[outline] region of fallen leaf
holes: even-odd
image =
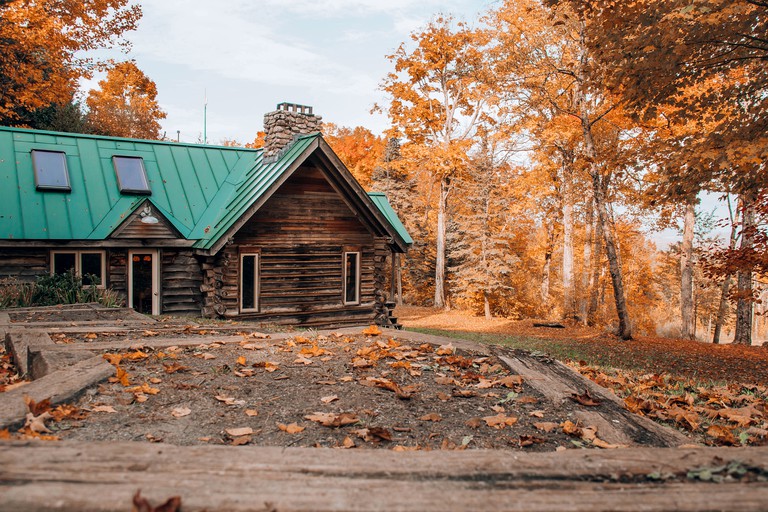
[[[533,424],[536,429],[543,431],[548,433],[554,430],[559,426],[557,423],[551,422],[537,422]]]
[[[569,420],[567,420],[560,425],[560,426],[565,434],[580,437],[582,434],[582,429],[577,425]]]
[[[316,412],[312,414],[304,416],[304,418],[318,423],[326,427],[339,427],[357,423],[360,421],[359,417],[353,413],[339,413],[341,414]]]
[[[155,377],[153,377],[149,379],[149,382],[153,384],[159,384],[163,382],[163,380],[159,378]]]
[[[448,343],[450,344],[440,346],[435,350],[435,354],[440,355],[450,355],[454,353],[455,349],[451,343]]]
[[[120,363],[122,359],[122,355],[114,353],[105,353],[102,357],[110,364],[115,366],[119,364]]]
[[[44,413],[49,411],[51,408],[51,404],[50,399],[45,399],[38,402],[25,394],[23,398],[29,412],[34,416],[38,416]]]
[[[144,332],[143,330],[143,335],[147,337],[151,337],[158,336],[159,334],[159,332],[151,330],[145,330]]]
[[[718,444],[728,445],[733,446],[739,444],[737,440],[732,431],[726,428],[719,425],[710,425],[707,430],[707,435],[711,436],[717,440]]]
[[[588,389],[585,389],[584,393],[580,394],[574,393],[570,395],[570,398],[575,401],[582,405],[592,407],[599,406],[602,402],[594,397],[590,394]]]
[[[368,336],[378,336],[382,334],[381,330],[378,326],[374,325],[370,325],[370,326],[362,331],[362,334]]]
[[[478,392],[473,390],[468,389],[464,389],[454,388],[452,391],[452,396],[460,398],[470,398],[478,396]]]
[[[147,383],[143,383],[142,385],[129,388],[126,389],[126,392],[135,393],[142,393],[152,395],[156,395],[161,391],[157,388],[153,388]]]
[[[179,418],[187,416],[191,413],[191,409],[187,407],[178,407],[173,409],[171,413],[173,417]]]
[[[323,397],[319,400],[324,404],[328,404],[333,402],[339,399],[337,395],[331,395],[329,396]]]
[[[239,365],[243,366],[247,364],[246,358],[243,356],[239,356],[236,361]]]
[[[517,388],[523,385],[523,377],[519,375],[509,375],[497,381],[498,384],[507,388]]]
[[[465,425],[471,428],[478,428],[482,425],[483,419],[478,417],[474,417],[469,419],[465,422]]]
[[[237,437],[249,435],[253,434],[253,429],[250,427],[242,427],[238,428],[233,428],[225,429],[225,432],[231,437]]]
[[[240,406],[245,405],[246,401],[233,398],[235,397],[230,397],[222,395],[215,395],[215,399],[228,405]]]
[[[502,413],[493,416],[489,416],[481,418],[490,427],[498,429],[502,429],[507,426],[511,426],[515,424],[518,420],[516,417],[508,416]]]
[[[547,440],[539,436],[533,435],[520,435],[519,440],[519,445],[522,447],[530,446],[534,444],[543,444]]]
[[[230,445],[235,446],[239,446],[249,444],[252,440],[252,436],[250,435],[245,435],[243,436],[233,437],[231,441]]]
[[[252,364],[253,367],[258,368],[263,368],[268,372],[273,372],[279,369],[279,365],[276,363],[271,362],[267,361],[260,361]]]
[[[179,512],[181,509],[181,498],[178,496],[174,496],[168,499],[162,504],[155,507],[151,505],[149,501],[142,497],[138,489],[136,493],[133,497],[133,512]]]
[[[246,411],[245,409],[245,414],[250,417],[258,416],[258,411],[253,409],[247,409]]]
[[[125,359],[134,360],[141,360],[149,358],[149,354],[140,350],[136,350],[136,351],[129,353],[125,355]]]
[[[529,414],[529,416],[537,418],[543,418],[545,414],[545,411],[541,410],[534,410],[536,411],[531,411]]]
[[[168,364],[163,364],[164,370],[166,373],[170,374],[182,372],[189,370],[189,367],[180,364],[175,362]]]
[[[93,340],[98,338],[98,335],[94,333],[89,333],[85,335],[85,337],[86,339]]]
[[[99,405],[91,408],[91,411],[95,412],[112,413],[117,413],[117,412],[114,408],[114,407],[106,405]]]
[[[51,414],[47,411],[35,416],[33,413],[27,413],[24,427],[29,429],[30,431],[38,434],[47,433],[51,433],[45,423],[47,420],[52,418]]]
[[[289,434],[295,434],[300,433],[305,430],[306,427],[300,426],[296,423],[287,424],[278,423],[277,425],[280,430],[285,432]]]
[[[430,413],[419,418],[419,420],[423,421],[427,421],[438,422],[442,420],[442,418],[439,414],[435,413]]]

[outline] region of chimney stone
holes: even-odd
[[[265,142],[263,155],[266,162],[272,162],[278,160],[281,154],[300,136],[320,132],[322,125],[322,117],[314,115],[312,106],[308,106],[282,102],[278,105],[275,111],[265,114],[264,121]]]

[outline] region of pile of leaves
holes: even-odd
[[[11,355],[7,351],[4,343],[0,343],[0,392],[5,392],[25,384],[29,381],[19,375],[18,370],[13,363]]]
[[[768,387],[761,385],[704,381],[662,373],[644,373],[639,371],[608,369],[588,365],[583,362],[570,364],[581,373],[600,385],[611,389],[622,398],[630,411],[675,427],[694,436],[698,440],[709,445],[741,446],[746,445],[768,445]]]

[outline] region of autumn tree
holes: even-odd
[[[97,134],[133,138],[160,139],[160,120],[165,118],[166,114],[160,107],[156,100],[157,90],[155,83],[150,79],[131,61],[115,64],[109,71],[105,79],[99,82],[100,89],[90,91],[86,101],[89,111],[87,120]]]
[[[25,0],[5,0],[0,3],[0,99],[0,125],[28,125],[34,122],[33,113],[50,105],[66,105],[70,103],[80,78],[90,76],[98,62],[83,52],[117,46],[127,47],[127,42],[121,38],[125,32],[135,29],[142,10],[128,0],[42,0],[33,2]]]
[[[494,97],[490,83],[494,78],[483,50],[487,43],[487,33],[470,27],[449,17],[438,17],[419,32],[412,34],[413,49],[404,44],[388,57],[394,65],[394,71],[383,80],[381,88],[391,96],[388,112],[393,124],[407,140],[403,155],[412,159],[415,168],[421,170],[436,188],[437,217],[434,303],[436,307],[445,307],[446,237],[448,222],[448,200],[454,190],[454,179],[467,169],[469,151],[472,146],[476,127]]]
[[[686,132],[677,150],[668,155],[666,192],[674,197],[689,196],[701,189],[730,191],[740,195],[744,221],[749,225],[756,199],[768,185],[766,166],[768,159],[768,68],[764,65],[768,54],[768,4],[759,0],[702,0],[657,2],[652,0],[641,0],[636,2],[565,0],[589,20],[587,43],[593,50],[601,66],[612,71],[606,74],[606,82],[635,112],[639,120],[650,122],[661,118],[666,124]],[[751,268],[739,270],[736,343],[749,343],[751,335]],[[741,243],[748,249],[753,239],[742,237]]]
[[[592,65],[592,54],[586,43],[586,23],[578,14],[564,7],[548,12],[537,0],[513,1],[509,0],[489,17],[497,30],[498,46],[506,64],[505,73],[508,78],[514,102],[521,96],[536,95],[560,112],[577,120],[580,133],[579,152],[591,180],[591,191],[608,261],[618,319],[618,333],[624,339],[632,338],[632,326],[627,305],[620,258],[610,207],[612,183],[616,175],[614,168],[600,151],[600,142],[595,135],[619,106],[615,97],[602,88],[600,71]]]
[[[339,127],[332,123],[323,123],[323,136],[335,152],[357,180],[365,189],[369,189],[371,184],[371,176],[375,168],[382,159],[386,142],[384,138],[375,135],[369,130],[360,126],[353,128]]]

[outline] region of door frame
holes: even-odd
[[[128,253],[127,268],[128,266],[128,281],[127,285],[128,299],[128,307],[134,309],[133,300],[133,254],[151,254],[152,258],[152,315],[160,315],[160,285],[159,250],[155,249],[130,249]]]

